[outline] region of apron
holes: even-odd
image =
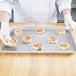
[[[14,22],[49,22],[53,23],[57,22],[57,12],[55,2],[57,1],[53,0],[8,0],[12,5],[12,6],[14,10]]]

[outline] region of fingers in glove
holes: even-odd
[[[76,30],[76,22],[74,21],[73,20],[70,24],[72,32],[74,30]]]
[[[66,30],[70,30],[71,28],[69,24],[65,23],[66,27],[65,28]]]

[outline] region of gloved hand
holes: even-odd
[[[9,22],[8,21],[6,22],[2,22],[1,25],[1,35],[4,35],[8,38],[6,39],[10,39],[11,38],[10,33]]]
[[[64,23],[66,26],[66,30],[71,30],[69,29],[73,30],[76,29],[76,22],[74,21],[73,20],[71,14],[70,13],[66,15],[64,15]]]
[[[9,22],[7,20],[6,22],[2,22],[1,24],[0,37],[4,44],[10,46],[11,46],[13,45],[8,42],[12,39],[10,35]]]

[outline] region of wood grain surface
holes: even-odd
[[[14,53],[12,54],[8,53],[10,54],[0,53],[0,76],[76,76],[76,53],[72,54],[14,54]],[[37,24],[29,23],[10,23],[11,26],[18,25],[38,25],[38,22]],[[61,23],[56,24],[52,24],[46,23],[49,25],[55,25],[59,26],[64,25],[63,23],[59,24]],[[74,39],[76,39],[76,35],[74,34],[76,34],[76,30],[74,30],[73,33]],[[2,42],[0,39],[0,46]]]

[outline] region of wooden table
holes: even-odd
[[[76,76],[76,53],[72,54],[8,54],[0,53],[0,76]],[[15,23],[11,23],[11,26],[18,25],[23,25],[21,26],[28,25],[35,25],[32,23],[22,23],[24,24],[18,23],[20,24]],[[75,39],[76,39],[76,35],[75,37],[76,32],[74,29],[73,34]],[[62,24],[47,24],[50,25],[58,25],[56,26],[61,25],[65,25],[61,23]]]

